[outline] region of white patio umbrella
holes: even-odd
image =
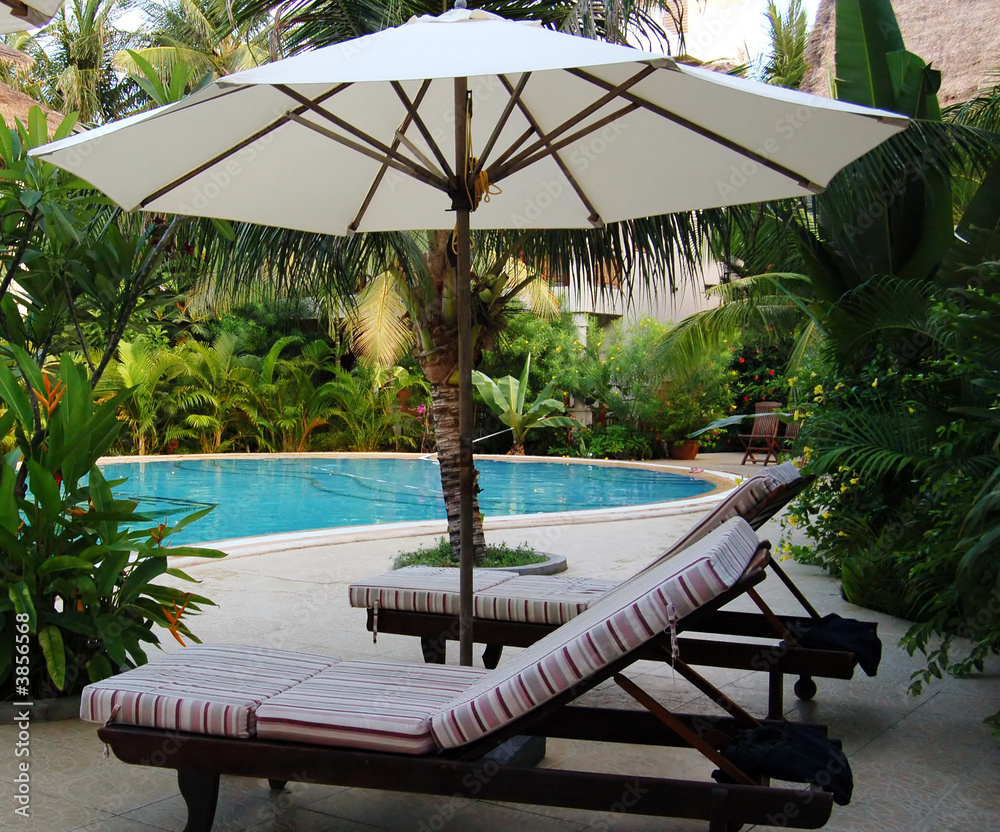
[[[21,0],[0,0],[0,33],[5,33],[21,31],[41,26],[48,22],[56,14],[64,0],[32,0],[28,3]]]
[[[818,193],[840,168],[906,126],[906,118],[679,65],[667,56],[561,34],[532,23],[512,22],[482,11],[457,9],[437,17],[421,17],[401,26],[225,77],[181,102],[47,145],[33,152],[89,181],[125,208],[222,218],[341,235],[361,231],[456,228],[459,286],[461,485],[461,661],[471,663],[472,448],[469,227],[473,228],[587,228],[629,218]]]

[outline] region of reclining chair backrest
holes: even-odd
[[[669,549],[652,562],[651,567],[675,556],[678,552],[699,541],[733,517],[742,517],[758,528],[754,521],[759,508],[771,494],[779,488],[788,486],[803,478],[798,468],[790,462],[786,462],[745,480],[708,514],[703,518]]]
[[[737,583],[751,561],[759,545],[755,532],[743,518],[733,518],[687,550],[645,569],[601,597],[584,612],[488,674],[433,715],[430,726],[435,741],[444,749],[463,745],[495,731],[579,683],[669,628],[671,614],[680,619]]]

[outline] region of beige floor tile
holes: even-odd
[[[860,674],[851,681],[816,679],[820,690],[813,702],[798,702],[785,680],[786,715],[791,719],[827,723],[850,755],[858,789],[850,807],[835,807],[828,829],[832,832],[1000,832],[1000,751],[982,720],[1000,700],[1000,662],[992,661],[983,676],[934,683],[920,699],[908,695],[909,676],[923,664],[895,646],[907,623],[852,607],[841,600],[835,583],[816,569],[785,561],[783,565],[820,610],[879,621],[885,644],[884,662],[876,679]],[[394,553],[437,538],[426,536],[327,546],[208,563],[188,570],[202,582],[198,591],[219,602],[194,621],[193,628],[205,641],[280,647],[337,656],[420,661],[417,639],[381,634],[376,645],[365,628],[365,612],[347,606],[347,585],[386,570]],[[689,832],[706,824],[600,813],[295,784],[276,794],[261,781],[223,778],[217,829],[294,832],[394,830],[476,832],[607,830]],[[93,725],[71,721],[32,725],[33,817],[29,825],[0,823],[5,832],[69,832],[83,827],[91,832],[181,830],[186,814],[171,771],[129,766],[104,757]],[[490,536],[514,544],[526,541],[570,558],[570,573],[623,578],[663,550],[693,523],[691,516],[504,531]],[[689,751],[581,744],[551,739],[545,765],[597,770],[615,766],[638,773],[706,779],[714,766]],[[671,710],[722,713],[665,665],[642,661],[627,673]],[[767,679],[761,674],[709,668],[704,675],[749,711],[760,714],[766,707]],[[586,704],[634,708],[639,706],[610,681],[585,695]],[[763,597],[779,612],[798,613],[797,605],[777,579],[770,578],[761,585]],[[13,771],[14,726],[0,726],[0,779],[7,783]],[[763,533],[776,542],[781,529],[769,522]],[[457,662],[457,646],[450,647],[449,661]],[[746,598],[733,606],[752,610]],[[169,638],[163,649],[181,649]],[[505,661],[520,652],[509,649]]]

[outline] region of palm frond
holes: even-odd
[[[383,272],[372,280],[361,292],[350,320],[353,335],[352,342],[356,350],[367,362],[389,367],[397,362],[414,341],[411,329],[406,325],[407,311],[396,287],[397,276],[390,272]]]

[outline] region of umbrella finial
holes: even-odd
[[[455,0],[454,7],[456,9],[467,9],[467,0]]]

